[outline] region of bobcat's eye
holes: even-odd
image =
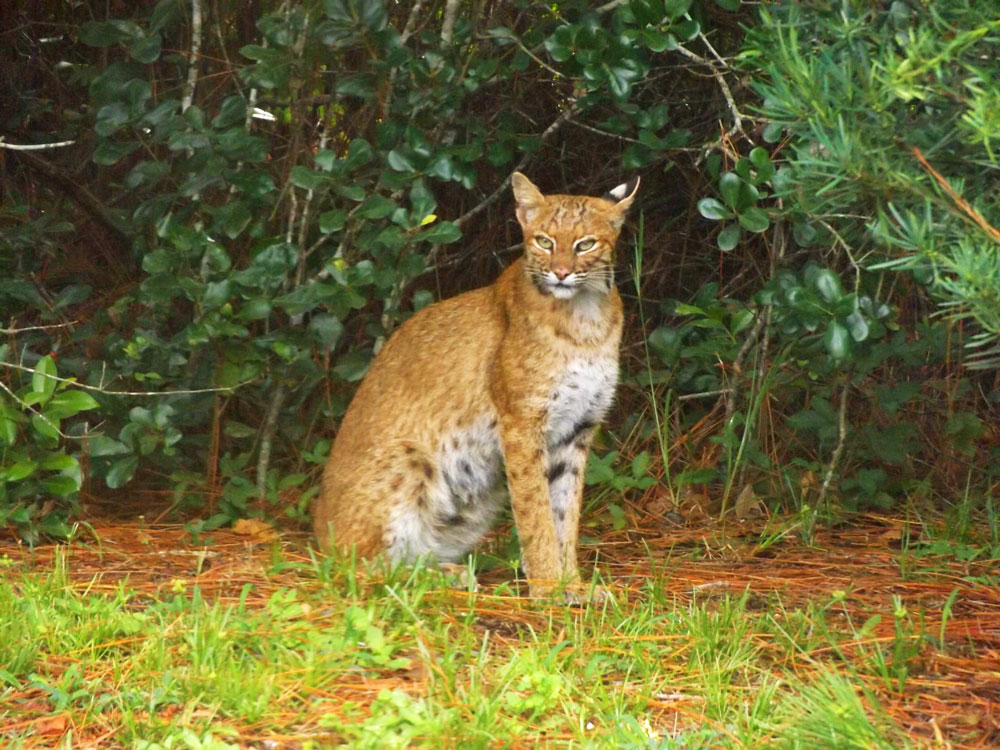
[[[585,253],[595,248],[596,240],[592,238],[587,238],[576,242],[575,249],[577,253]]]
[[[540,235],[534,237],[534,241],[537,247],[545,251],[551,252],[553,248],[554,244],[550,238]]]

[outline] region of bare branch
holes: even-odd
[[[17,151],[28,151],[50,149],[63,147],[75,144],[76,140],[72,140],[42,144],[12,144],[6,143],[3,137],[0,137],[0,148]]]
[[[82,209],[103,226],[127,249],[131,247],[131,239],[128,233],[120,227],[111,213],[97,197],[84,186],[78,183],[72,174],[63,168],[30,151],[19,151],[17,158],[44,175],[76,203]]]
[[[199,55],[202,41],[202,7],[201,0],[192,0],[192,29],[191,48],[187,78],[182,98],[181,109],[182,113],[189,108],[193,102],[198,76]]]
[[[456,222],[460,227],[476,216],[499,199],[504,194],[510,181],[510,174],[499,186],[496,190],[471,209],[457,219]],[[575,106],[576,100],[552,122],[540,136],[542,144],[565,124],[570,121],[576,113]],[[530,154],[526,153],[511,172],[519,171],[525,167],[531,158]]]
[[[448,45],[452,42],[455,25],[461,0],[446,0],[446,5],[444,11],[442,24],[441,37],[442,45]]]
[[[399,39],[400,46],[405,45],[408,40],[415,31],[417,19],[422,6],[423,0],[414,0],[406,23]],[[395,67],[392,72],[395,73]]]

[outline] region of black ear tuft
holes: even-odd
[[[617,203],[633,195],[638,187],[639,177],[637,176],[628,181],[617,186],[604,194],[603,199],[608,201]]]

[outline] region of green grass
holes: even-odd
[[[944,626],[923,628],[921,617],[887,595],[883,610],[859,621],[846,593],[790,606],[779,593],[696,591],[678,597],[666,564],[628,591],[618,587],[616,600],[581,608],[548,605],[505,594],[506,583],[478,593],[451,590],[436,571],[362,566],[348,560],[313,560],[275,545],[253,580],[234,580],[208,593],[185,577],[163,582],[153,596],[148,587],[73,578],[75,546],[59,550],[51,564],[29,566],[7,560],[0,590],[0,744],[13,750],[98,743],[99,747],[213,749],[256,747],[269,738],[284,748],[503,747],[642,748],[917,748],[879,702],[906,693],[909,670],[919,668],[919,656],[942,648]]]

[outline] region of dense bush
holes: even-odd
[[[644,455],[615,487],[648,489],[647,471],[714,487],[724,496],[745,480],[778,496],[818,475],[852,501],[886,503],[935,472],[919,465],[945,443],[968,459],[982,459],[982,380],[968,379],[951,364],[959,346],[997,334],[995,270],[996,177],[990,58],[981,51],[997,37],[994,21],[958,3],[873,10],[846,2],[843,13],[809,5],[767,6],[739,60],[753,88],[741,88],[727,61],[740,50],[751,12],[727,0],[534,3],[386,2],[381,0],[227,3],[163,1],[111,5],[108,18],[68,4],[25,15],[3,8],[5,85],[0,94],[5,140],[22,145],[72,142],[57,148],[4,151],[0,314],[10,327],[0,354],[0,522],[16,522],[24,535],[60,531],[79,488],[101,497],[138,480],[175,491],[177,507],[207,508],[205,527],[253,512],[304,514],[331,431],[373,354],[401,319],[437,298],[490,281],[518,250],[505,179],[522,168],[545,189],[598,193],[629,171],[642,171],[640,264],[621,288],[629,294],[631,342],[625,360],[633,375],[621,401],[626,424],[658,444],[623,446]],[[922,291],[926,283],[978,326],[974,333],[929,318]],[[592,481],[617,479],[606,455]],[[929,165],[954,183],[940,188]],[[90,386],[84,392],[46,372]],[[917,428],[907,409],[925,414]]]

